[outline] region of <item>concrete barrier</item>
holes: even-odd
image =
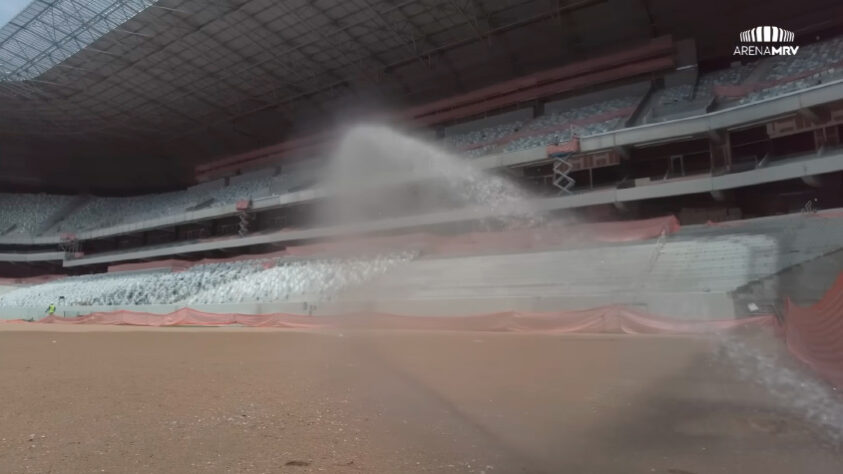
[[[614,304],[621,304],[634,309],[683,320],[729,319],[734,318],[734,304],[727,293],[616,293],[616,294],[569,297],[548,296],[544,297],[520,297],[514,296],[466,298],[398,299],[340,299],[333,301],[319,301],[303,299],[294,301],[232,304],[190,305],[193,309],[205,312],[218,313],[259,314],[285,313],[290,314],[310,314],[318,316],[365,312],[417,316],[458,316],[509,311],[534,312],[547,312],[563,310],[582,310]],[[120,310],[158,314],[168,314],[186,306],[181,304],[156,305],[94,306],[77,306],[57,307],[56,315],[64,317],[76,317],[98,312],[108,312]],[[47,302],[42,306],[0,307],[0,319],[39,319],[46,316]]]

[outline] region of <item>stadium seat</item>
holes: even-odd
[[[445,137],[444,142],[451,148],[461,150],[481,144],[490,144],[506,137],[518,131],[524,124],[521,120],[513,122],[487,127],[477,130]],[[478,149],[466,150],[466,156],[476,155]],[[485,150],[491,147],[483,147],[478,150]]]
[[[0,306],[38,306],[56,302],[62,295],[67,306],[115,306],[182,303],[189,304],[240,303],[269,301],[285,301],[301,296],[308,296],[310,301],[327,298],[339,291],[367,281],[383,273],[391,267],[414,257],[413,252],[395,253],[350,259],[333,259],[289,261],[278,258],[247,260],[201,264],[179,272],[164,271],[122,272],[70,277],[32,286],[20,288],[0,296]]]
[[[828,40],[800,47],[798,54],[793,56],[780,56],[771,58],[772,63],[766,75],[759,81],[758,88],[740,99],[739,103],[744,104],[765,100],[773,97],[840,79],[843,75],[843,38],[835,38]]]
[[[713,99],[716,86],[737,85],[741,83],[753,70],[757,64],[753,62],[745,65],[739,65],[724,69],[700,75],[694,95],[694,99]]]
[[[585,136],[608,132],[615,129],[622,124],[627,115],[618,116],[613,114],[632,108],[641,97],[630,96],[621,98],[603,101],[581,107],[569,109],[548,114],[538,118],[526,125],[516,138],[503,146],[501,151],[508,152],[566,142],[570,140],[573,134],[580,136]]]
[[[94,198],[58,223],[52,232],[78,232],[128,223],[164,217],[182,213],[204,202],[203,208],[209,208],[235,204],[239,199],[252,199],[269,195],[272,177],[264,175],[219,188],[209,188],[197,187],[182,191],[122,198]]]
[[[38,194],[0,194],[0,235],[33,235],[40,231],[42,226],[46,225],[48,221],[74,198],[69,196]]]

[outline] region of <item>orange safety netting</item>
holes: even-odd
[[[843,210],[837,209],[825,211],[819,211],[813,214],[809,214],[810,217],[815,217],[833,219],[839,218],[843,217]]]
[[[807,307],[797,306],[788,299],[786,307],[786,337],[788,349],[793,355],[807,364],[837,387],[843,387],[843,274],[841,274],[833,285],[818,303]]]
[[[31,277],[11,278],[0,277],[0,285],[32,285],[44,283],[55,280],[65,278],[67,275],[56,275],[53,274],[49,275],[43,275]]]
[[[700,334],[753,326],[771,326],[775,324],[774,318],[767,315],[735,320],[690,321],[665,318],[615,305],[585,310],[536,313],[520,312],[505,312],[479,315],[438,317],[367,313],[327,316],[312,316],[289,314],[261,314],[257,315],[209,313],[187,308],[165,315],[127,311],[101,312],[75,318],[47,317],[37,322],[44,324],[92,324],[148,326],[216,326],[239,325],[253,327],[324,329],[383,329],[481,331],[510,332],[537,332],[558,334],[575,333],[679,334]]]

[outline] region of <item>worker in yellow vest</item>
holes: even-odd
[[[47,311],[47,312],[49,316],[53,316],[55,313],[56,309],[56,305],[53,303],[52,303],[48,306]]]

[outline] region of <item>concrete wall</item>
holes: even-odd
[[[0,262],[37,262],[52,261],[59,262],[63,260],[65,256],[65,253],[60,251],[49,251],[45,252],[0,252]]]
[[[414,316],[438,316],[442,317],[493,313],[505,311],[542,312],[585,309],[614,304],[622,304],[631,308],[680,319],[730,319],[734,317],[733,302],[726,294],[682,293],[664,294],[660,293],[620,294],[572,297],[506,297],[456,298],[413,300],[386,300],[318,302],[308,303],[304,301],[202,305],[190,305],[193,309],[215,313],[259,314],[276,313],[326,315],[374,312]],[[59,307],[56,314],[66,317],[73,317],[98,312],[125,310],[158,314],[165,314],[181,309],[183,305],[163,305]],[[0,307],[0,319],[39,319],[46,316],[45,310],[49,302],[45,302],[42,306],[20,307]]]
[[[790,298],[794,303],[804,306],[815,304],[826,294],[836,280],[843,272],[843,251],[836,251],[792,267],[769,277],[751,282],[735,290],[731,295],[735,305],[734,311],[738,316],[749,313],[748,305],[753,304],[761,308],[776,308],[780,310],[784,309],[785,297]]]

